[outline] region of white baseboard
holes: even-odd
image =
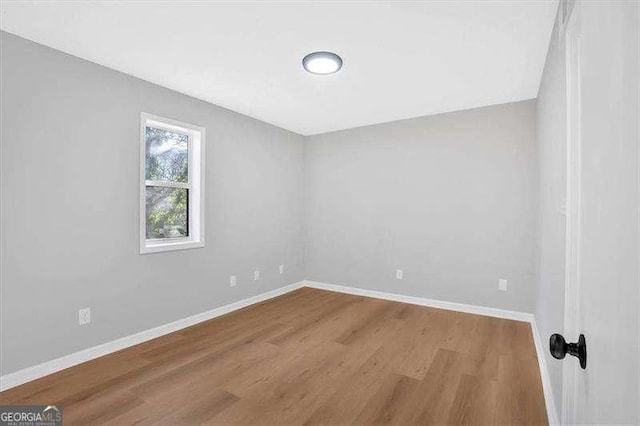
[[[331,284],[311,281],[305,281],[305,286],[320,289],[350,294],[394,301],[455,311],[487,316],[526,322],[531,322],[533,319],[533,314],[487,307],[457,303],[425,298],[409,296],[345,286]]]
[[[535,319],[533,317],[531,324],[532,332],[536,349],[544,395],[549,424],[552,425],[559,425],[560,423],[558,413],[555,405],[555,401],[551,384],[549,372],[547,368],[544,345],[539,333]]]
[[[91,360],[144,342],[185,328],[231,312],[290,292],[304,286],[304,281],[287,286],[201,313],[128,336],[74,353],[8,374],[0,377],[0,392],[22,384]]]

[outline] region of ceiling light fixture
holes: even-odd
[[[343,62],[341,58],[336,53],[321,51],[319,52],[314,52],[307,55],[303,58],[302,63],[305,70],[313,74],[326,75],[335,73],[341,69]]]

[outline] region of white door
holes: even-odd
[[[576,343],[579,334],[585,334],[587,346],[587,364],[584,370],[579,367],[576,357],[565,357],[562,421],[566,423],[640,424],[640,341],[639,216],[639,142],[640,8],[639,1],[577,1],[569,18],[566,32],[568,104],[568,193],[569,201],[565,339]]]

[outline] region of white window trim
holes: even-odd
[[[142,112],[140,119],[140,209],[139,236],[140,254],[145,254],[204,247],[204,213],[205,153],[206,139],[205,128],[182,122]],[[156,181],[146,181],[146,150],[145,129],[147,125],[185,133],[189,136],[188,147],[188,183],[168,182],[162,182],[159,186],[182,188],[189,188],[189,237],[146,240],[146,187],[148,183],[156,185]]]

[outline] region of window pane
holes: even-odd
[[[184,134],[174,132],[167,130],[147,126],[145,131],[146,149],[146,179],[155,181],[188,182],[188,136]]]
[[[146,186],[146,239],[178,238],[189,236],[188,215],[188,189],[150,186]]]

